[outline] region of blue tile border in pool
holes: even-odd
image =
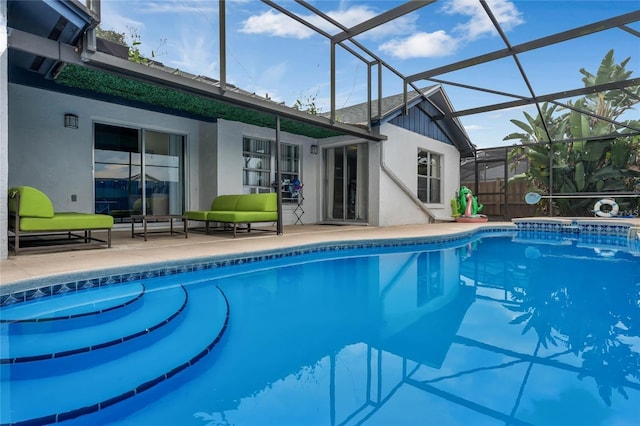
[[[123,267],[21,281],[5,285],[0,290],[0,307],[62,293],[156,277],[168,276],[186,272],[198,271],[317,253],[330,252],[348,249],[360,249],[378,247],[396,247],[426,244],[434,244],[454,242],[474,236],[487,234],[496,235],[503,233],[513,234],[517,231],[552,232],[597,235],[626,236],[632,224],[624,223],[613,225],[605,221],[538,218],[532,219],[513,219],[513,225],[487,226],[473,230],[443,235],[399,238],[359,240],[325,243],[317,243],[265,251],[187,259],[175,261]],[[51,284],[52,279],[57,282]]]
[[[513,219],[513,222],[519,231],[550,232],[556,232],[573,234],[604,235],[627,237],[630,228],[635,226],[628,222],[623,222],[615,223],[611,221],[606,221],[594,219],[580,219],[528,218],[524,219]]]
[[[168,276],[181,273],[206,270],[315,253],[331,252],[348,249],[360,249],[378,247],[393,247],[454,242],[477,235],[507,233],[511,234],[517,229],[512,225],[501,225],[484,227],[475,230],[436,236],[359,240],[325,243],[317,243],[264,251],[239,254],[212,256],[149,264],[99,270],[26,280],[4,285],[0,290],[0,307],[13,304],[74,291],[149,278]]]

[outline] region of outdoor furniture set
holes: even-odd
[[[50,198],[39,190],[29,186],[21,186],[8,189],[9,231],[14,234],[9,239],[9,247],[16,255],[25,248],[23,244],[29,241],[28,249],[44,248],[76,242],[84,244],[95,243],[111,247],[111,236],[114,220],[112,215],[74,212],[55,212]],[[205,233],[209,233],[211,229],[210,223],[219,223],[224,225],[223,230],[232,227],[234,239],[239,225],[247,225],[246,230],[250,232],[252,223],[277,221],[277,193],[258,194],[221,195],[213,199],[210,210],[188,211],[181,215],[135,215],[131,217],[132,237],[142,235],[147,241],[147,223],[166,221],[170,223],[170,233],[183,233],[188,239],[188,221],[205,221]],[[174,219],[183,220],[183,231],[174,230]],[[96,238],[94,231],[106,232],[106,239]],[[135,232],[134,226],[138,222],[143,224],[143,232]]]

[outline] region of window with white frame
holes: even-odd
[[[280,167],[282,183],[281,187],[282,193],[282,198],[283,202],[297,202],[299,197],[301,197],[300,164],[300,148],[298,145],[290,144],[280,144]]]
[[[275,141],[247,137],[243,137],[243,185],[253,192],[272,192],[272,182],[275,182],[275,158],[272,154]],[[280,143],[280,162],[282,201],[287,202],[297,202],[300,194],[299,190],[301,186],[300,179],[300,145]]]
[[[251,192],[270,192],[271,184],[271,162],[271,141],[244,137],[243,140],[243,185],[251,188]]]
[[[417,195],[420,200],[425,203],[442,203],[441,194],[442,160],[442,156],[423,149],[418,149],[417,174],[418,176]]]

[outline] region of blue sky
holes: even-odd
[[[292,106],[298,100],[305,102],[312,100],[322,113],[330,110],[330,53],[328,40],[258,0],[226,0],[227,81],[243,89]],[[440,0],[357,37],[359,42],[400,73],[406,76],[505,48],[505,44],[486,16],[478,0]],[[142,53],[170,67],[216,79],[220,77],[219,56],[218,1],[214,0],[102,0],[102,28],[140,37]],[[583,68],[595,74],[602,59],[610,49],[614,49],[616,64],[630,57],[627,69],[633,71],[632,77],[640,77],[640,38],[620,29],[612,29],[549,47],[520,54],[519,58],[536,96],[583,87],[579,70]],[[640,9],[638,0],[487,0],[512,46]],[[525,96],[531,95],[512,57],[505,59],[436,77],[445,80]],[[501,140],[508,134],[520,130],[508,120],[523,119],[523,109],[535,116],[533,106],[461,117],[462,122],[473,143],[482,148],[512,144]],[[339,47],[336,56],[336,108],[351,105],[367,100],[367,64]],[[343,25],[350,27],[400,5],[404,1],[307,1]],[[456,111],[512,100],[506,97],[445,85],[445,89]],[[294,1],[277,0],[277,4],[297,13],[331,35],[340,31]],[[386,69],[382,72],[384,96],[402,92],[402,81]],[[434,82],[416,81],[418,87],[431,86]],[[640,32],[640,22],[628,26]]]

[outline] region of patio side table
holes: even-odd
[[[188,222],[185,216],[180,214],[175,215],[131,215],[131,237],[135,239],[135,236],[143,236],[145,241],[147,241],[147,234],[154,233],[164,233],[169,232],[171,236],[175,233],[180,234],[184,234],[185,238],[188,238]],[[148,222],[169,222],[170,226],[169,231],[163,229],[161,230],[148,230]],[[183,220],[183,227],[182,231],[174,229],[174,220]],[[143,232],[135,232],[135,226],[139,221],[143,226]]]

